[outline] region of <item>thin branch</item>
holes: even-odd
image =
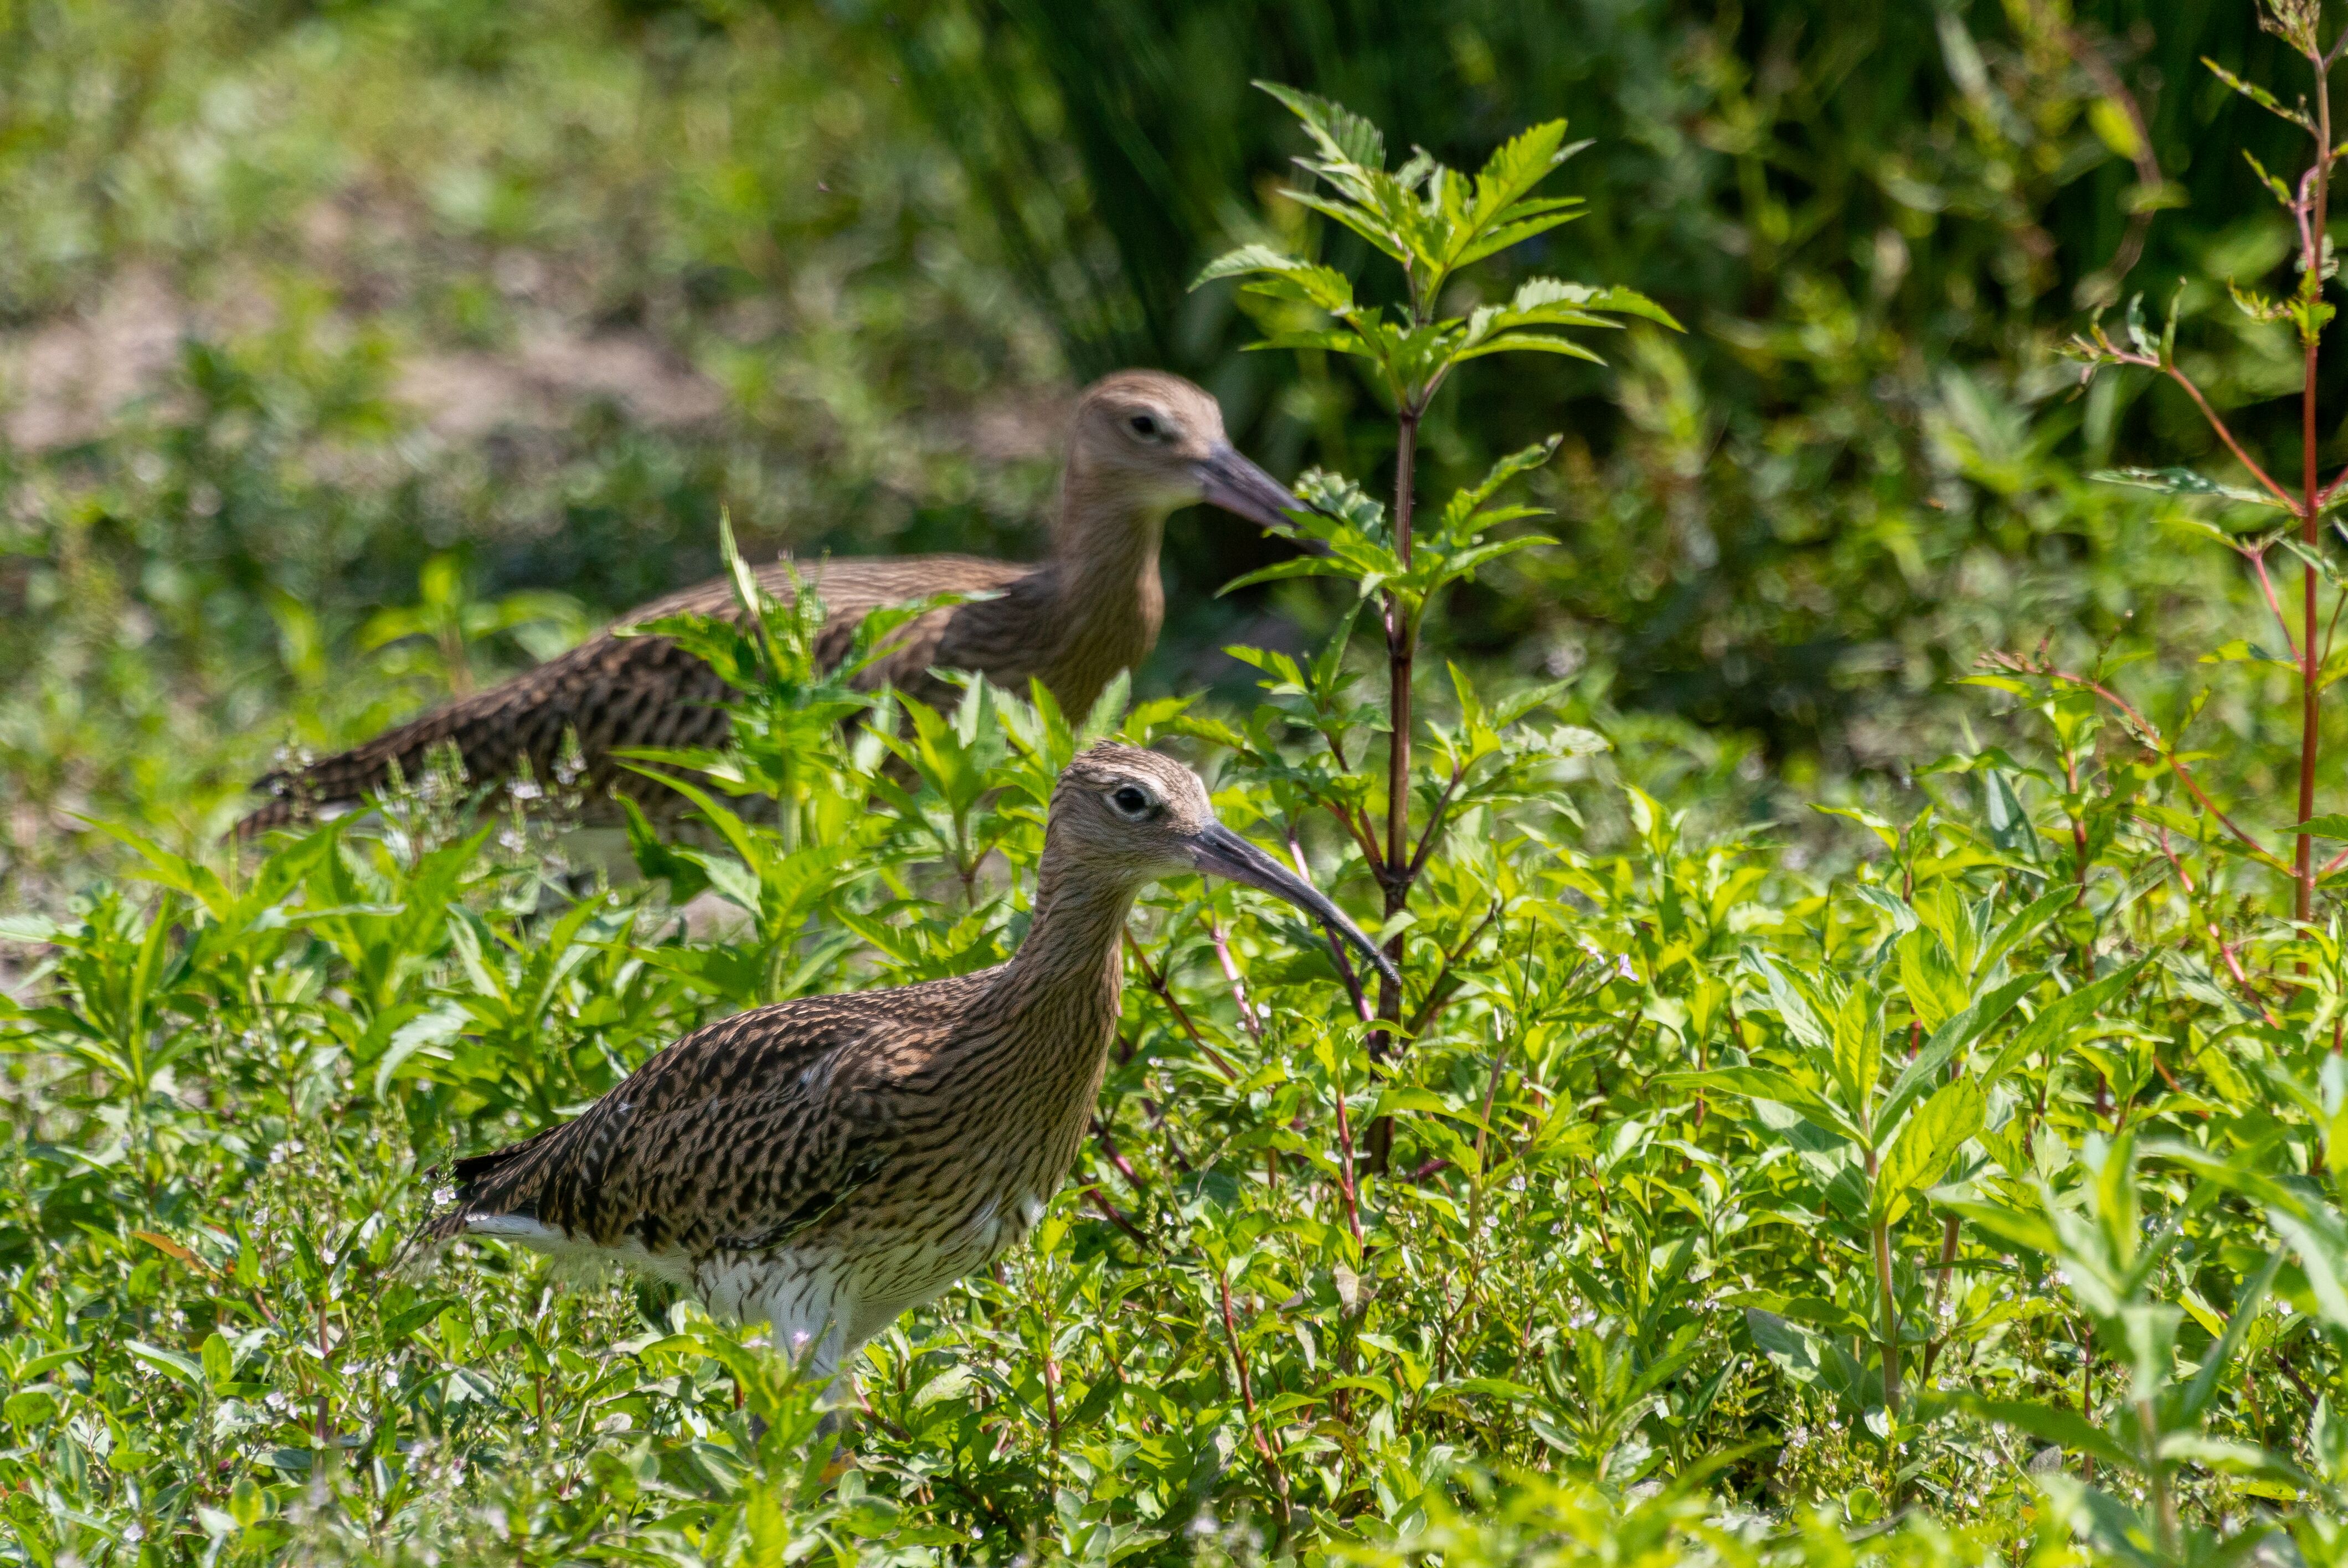
[[[2223,937],[2214,920],[2204,917],[2203,927],[2218,948],[2230,973],[2271,1027],[2279,1027],[2278,1020],[2244,971],[2230,943]],[[2171,845],[2167,826],[2161,824],[2146,823],[2157,829],[2162,852],[2168,860],[2190,903],[2199,897],[2193,880]]]
[[[2294,875],[2292,867],[2267,850],[2211,801],[2161,733],[2130,704],[2101,684],[2044,664],[2034,664],[2017,656],[2000,652],[1984,655],[1985,661],[2013,671],[2062,682],[2089,692],[2111,704],[2135,726],[2140,736],[2151,737],[2163,760],[2195,799],[2261,863],[2286,875]]]
[[[2276,620],[2287,651],[2292,662],[2297,663],[2302,652],[2281,609],[2266,566],[2263,549],[2255,551],[2237,546],[2238,552],[2250,561],[2254,568],[2264,597]]]
[[[1326,807],[1361,849],[1375,878],[1383,886],[1385,878],[1385,856],[1373,834],[1359,818],[1348,813],[1341,804],[1326,802]]]
[[[1244,981],[1232,955],[1224,931],[1210,908],[1205,918],[1211,944],[1232,993],[1241,1022],[1256,1043],[1261,1046],[1263,1040],[1263,1030],[1255,1010],[1248,999]]]
[[[1124,934],[1125,947],[1140,966],[1148,987],[1169,1008],[1185,1033],[1228,1081],[1236,1082],[1241,1074],[1230,1061],[1207,1042],[1178,999],[1173,995],[1163,971],[1153,966],[1128,929]]]
[[[1159,1250],[1155,1244],[1102,1193],[1097,1184],[1085,1189],[1086,1197],[1102,1215],[1147,1251],[1155,1252]]]
[[[2302,502],[2278,484],[2244,449],[2192,379],[2173,363],[2165,363],[2158,355],[2122,351],[2098,328],[2096,333],[2096,344],[2113,363],[2149,369],[2167,375],[2186,391],[2214,432],[2232,455],[2285,509],[2296,516],[2302,511]]]
[[[1276,1492],[1281,1517],[1281,1537],[1284,1541],[1292,1529],[1292,1503],[1289,1481],[1264,1430],[1253,1396],[1247,1360],[1240,1343],[1227,1276],[1220,1266],[1217,1271],[1222,1320],[1237,1375],[1238,1383],[1251,1435]]]
[[[2034,7],[2053,27],[2073,61],[2091,78],[2101,96],[2119,108],[2132,128],[2136,150],[2130,155],[2141,190],[2148,196],[2165,185],[2165,176],[2156,155],[2151,133],[2135,96],[2109,59],[2040,0],[2034,0]],[[2148,231],[2157,209],[2148,204],[2131,213],[2123,240],[2105,271],[2114,298],[2120,284],[2140,259]]]
[[[2340,491],[2343,484],[2348,484],[2348,467],[2343,467],[2340,474],[2318,492],[2317,504],[2320,511]]]
[[[1109,1129],[1097,1114],[1091,1118],[1091,1130],[1101,1147],[1104,1156],[1127,1181],[1136,1194],[1146,1193],[1147,1184],[1117,1145]]]
[[[2276,482],[2243,449],[2230,428],[2212,408],[2200,390],[2181,370],[2173,364],[2160,365],[2155,364],[2184,389],[2192,399],[2214,432],[2235,456],[2285,508],[2297,514],[2302,504]]]
[[[1408,1026],[1409,1033],[1415,1038],[1449,999],[1446,987],[1455,965],[1480,938],[1501,913],[1501,903],[1495,899],[1482,919],[1462,942],[1445,955],[1419,1010]]]
[[[1435,805],[1406,875],[1406,883],[1415,883],[1425,868],[1445,822],[1448,809],[1464,775],[1464,769],[1456,764]]]
[[[1338,933],[1323,921],[1323,927],[1334,964],[1363,1022],[1373,1021],[1375,1014]],[[1310,874],[1301,845],[1292,827],[1283,824],[1284,835],[1299,876],[1310,882]]]

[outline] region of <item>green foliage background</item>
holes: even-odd
[[[2274,464],[2295,436],[2291,343],[2233,311],[2223,284],[2274,272],[2289,233],[2232,149],[2292,168],[2288,146],[2194,62],[2289,82],[2247,5],[1991,5],[834,4],[0,2],[0,956],[7,963],[0,1179],[0,1553],[10,1561],[1215,1561],[2193,1563],[2336,1558],[2348,1472],[2348,1226],[2340,1186],[2343,965],[2333,884],[2310,927],[2107,709],[2017,675],[1960,687],[1981,653],[2037,646],[2106,671],[2254,830],[2286,828],[2296,733],[2251,583],[2195,527],[2240,520],[2204,501],[2091,485],[2093,468],[2211,458],[2180,393],[2108,372],[2086,393],[2056,347],[2104,300],[2179,288],[2180,356]],[[1036,1243],[876,1346],[857,1470],[829,1481],[804,1391],[686,1305],[488,1254],[423,1276],[395,1266],[430,1164],[571,1112],[694,1023],[778,997],[970,969],[1016,944],[1050,773],[1084,734],[1115,729],[1200,761],[1234,825],[1296,849],[1357,910],[1376,894],[1340,824],[1375,796],[1375,641],[1342,581],[1212,590],[1291,552],[1202,515],[1169,543],[1169,631],[1130,709],[1067,716],[1001,692],[844,737],[798,627],[757,648],[708,632],[745,697],[702,839],[632,846],[648,877],[615,889],[551,814],[475,825],[437,777],[376,822],[286,840],[234,866],[217,837],[280,749],[333,747],[718,565],[721,510],[754,553],[1035,548],[1064,397],[1090,371],[1139,360],[1198,374],[1259,458],[1384,484],[1394,431],[1372,388],[1317,354],[1244,354],[1282,303],[1190,282],[1214,254],[1260,240],[1392,286],[1278,190],[1303,142],[1252,77],[1327,92],[1467,169],[1526,122],[1563,116],[1596,143],[1553,179],[1590,216],[1465,277],[1437,305],[1459,313],[1539,273],[1643,289],[1691,329],[1611,336],[1608,369],[1520,355],[1454,381],[1424,431],[1427,506],[1554,433],[1558,450],[1513,486],[1552,542],[1491,560],[1429,600],[1420,822],[1446,821],[1405,923],[1408,1052],[1386,1054],[1312,933],[1229,891],[1169,886],[1144,907],[1101,1126]],[[2130,86],[2171,195],[2123,285],[2136,165],[2104,66]],[[1376,502],[1324,477],[1353,561],[1385,549]],[[1385,1122],[1392,1161],[1356,1162],[1351,1139]]]

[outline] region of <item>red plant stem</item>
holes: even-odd
[[[2297,821],[2303,823],[2313,817],[2319,748],[2319,576],[2312,559],[2302,563],[2303,630],[2302,641],[2302,733]],[[2320,292],[2328,215],[2329,169],[2333,156],[2327,57],[2315,56],[2318,119],[2316,154],[2304,263],[2311,286]],[[2312,326],[2305,334],[2302,408],[2303,504],[2301,539],[2312,557],[2319,545],[2318,431],[2317,383],[2320,330]],[[2312,835],[2302,831],[2295,842],[2295,916],[2302,923],[2312,919],[2314,881]]]
[[[2138,358],[2133,362],[2160,369],[2188,394],[2212,429],[2232,454],[2286,509],[2295,512],[2301,510],[2301,502],[2275,481],[2241,446],[2230,429],[2212,408],[2200,390],[2181,370],[2173,365],[2162,365],[2156,360]]]
[[[1116,1143],[1109,1129],[1097,1114],[1091,1119],[1091,1129],[1100,1145],[1105,1156],[1125,1179],[1135,1193],[1139,1194],[1146,1192],[1146,1184]]]
[[[1990,661],[2006,669],[2062,682],[2089,692],[2106,702],[2131,721],[2140,735],[2150,737],[2157,744],[2162,759],[2198,802],[2246,848],[2264,864],[2289,873],[2291,867],[2261,845],[2211,801],[2162,735],[2128,702],[2099,683],[2048,665],[2035,665],[2011,654],[1988,655]]]
[[[1366,813],[1349,812],[1341,804],[1333,804],[1327,808],[1362,850],[1366,863],[1374,875],[1383,883],[1385,876],[1385,862],[1374,831],[1374,824],[1365,823]]]
[[[1501,903],[1496,899],[1480,922],[1457,947],[1445,953],[1420,1008],[1411,1021],[1411,1032],[1415,1035],[1421,1031],[1450,999],[1449,985],[1456,964],[1481,938],[1501,913]]]
[[[1261,1046],[1263,1039],[1262,1025],[1247,996],[1244,980],[1235,963],[1225,933],[1210,910],[1205,918],[1212,946],[1232,993],[1241,1022],[1254,1040]]]
[[[1222,1268],[1217,1268],[1221,1314],[1251,1435],[1276,1492],[1282,1515],[1282,1535],[1287,1534],[1292,1506],[1288,1481],[1258,1416],[1246,1358],[1239,1340],[1228,1280]]]
[[[1149,989],[1167,1005],[1184,1032],[1227,1081],[1236,1081],[1240,1074],[1229,1061],[1207,1043],[1171,990],[1164,972],[1154,967],[1128,930],[1123,935],[1127,948],[1140,966]]]
[[[1409,867],[1408,879],[1414,883],[1424,868],[1432,853],[1455,794],[1464,776],[1462,769],[1455,764],[1450,776],[1434,806]]]
[[[1344,946],[1334,929],[1324,925],[1323,931],[1335,966],[1363,1021],[1369,1022],[1374,1019],[1373,1009],[1364,992]],[[1286,840],[1298,876],[1309,882],[1311,878],[1306,860],[1292,826],[1286,830]]]
[[[2238,551],[2252,564],[2270,610],[2274,616],[2287,652],[2295,662],[2302,656],[2298,641],[2291,633],[2285,612],[2281,605],[2266,566],[2263,551],[2244,549]]]
[[[2243,970],[2231,944],[2224,938],[2213,919],[2204,919],[2204,927],[2216,945],[2230,973],[2271,1027],[2280,1027],[2279,1022]],[[2170,845],[2168,828],[2162,825],[2152,825],[2157,827],[2162,852],[2168,860],[2189,901],[2198,896],[2195,884]]]
[[[1360,1220],[1354,1174],[1355,1148],[1351,1125],[1343,1071],[1341,1064],[1333,1075],[1333,1082],[1339,1146],[1338,1180],[1341,1201],[1345,1213],[1349,1231],[1358,1253],[1364,1244],[1364,1234]]]
[[[1102,1215],[1146,1250],[1153,1252],[1157,1250],[1145,1233],[1107,1198],[1097,1184],[1086,1188],[1086,1196]]]

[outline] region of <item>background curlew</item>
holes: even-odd
[[[1081,716],[1118,671],[1135,667],[1153,648],[1164,612],[1158,557],[1166,517],[1203,499],[1269,528],[1301,505],[1283,487],[1230,446],[1215,399],[1179,375],[1128,370],[1088,387],[1075,415],[1049,557],[1033,565],[950,554],[800,563],[829,612],[820,648],[836,660],[859,618],[876,607],[949,591],[985,591],[994,597],[934,611],[904,629],[870,677],[933,702],[942,694],[932,669],[974,670],[1015,691],[1040,678],[1066,711]],[[660,814],[682,799],[619,763],[613,752],[633,747],[722,746],[728,738],[726,684],[701,661],[664,638],[618,635],[628,625],[681,612],[728,613],[736,605],[733,585],[721,578],[645,605],[563,655],[492,688],[447,704],[346,752],[263,778],[253,786],[274,796],[237,825],[240,837],[295,821],[320,808],[345,808],[387,784],[394,763],[409,778],[420,776],[437,748],[453,746],[474,782],[552,778],[568,732],[576,734],[586,772],[581,780],[590,820],[610,820],[607,795],[616,786]],[[758,572],[767,591],[785,600],[794,591],[786,562]]]
[[[456,1162],[454,1204],[424,1225],[419,1242],[491,1235],[558,1255],[629,1265],[692,1288],[717,1316],[771,1323],[776,1345],[803,1357],[810,1375],[829,1379],[862,1341],[1025,1238],[1072,1165],[1097,1094],[1120,1007],[1119,938],[1136,892],[1152,878],[1189,872],[1221,876],[1288,899],[1342,933],[1388,974],[1387,959],[1325,897],[1213,817],[1204,785],[1187,767],[1144,750],[1103,743],[1075,759],[1054,789],[1030,932],[1009,962],[978,973],[891,989],[783,1001],[697,1030],[661,1052],[575,1120],[500,1150]]]

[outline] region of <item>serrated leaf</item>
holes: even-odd
[[[1383,168],[1385,154],[1383,132],[1369,119],[1333,101],[1273,82],[1256,80],[1251,84],[1276,99],[1296,115],[1326,154],[1371,170]]]

